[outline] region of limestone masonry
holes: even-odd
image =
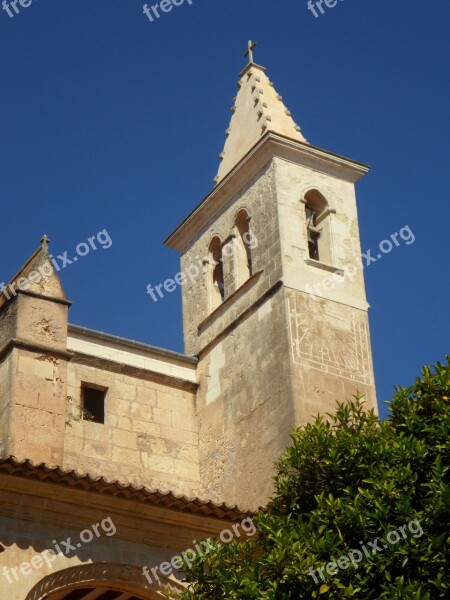
[[[180,253],[182,272],[205,256],[199,278],[186,280],[182,288],[185,355],[71,325],[67,322],[70,305],[56,271],[39,276],[50,260],[47,238],[11,281],[26,277],[29,283],[9,299],[0,294],[0,561],[0,598],[12,600],[142,600],[161,597],[161,586],[181,587],[180,579],[173,576],[147,579],[142,570],[145,565],[160,565],[196,541],[216,534],[238,522],[267,501],[272,489],[273,463],[289,443],[292,430],[358,392],[365,394],[368,408],[377,409],[363,269],[339,286],[318,286],[328,276],[343,277],[344,269],[361,253],[355,190],[355,184],[369,170],[366,166],[309,144],[265,72],[251,60],[242,73],[214,188],[165,242]],[[41,557],[59,541],[72,538],[71,553],[57,552],[47,561]],[[114,523],[115,534],[106,535],[98,524]],[[79,533],[89,530],[93,537],[87,544]],[[319,297],[310,297],[311,286],[320,291]]]

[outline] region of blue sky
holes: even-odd
[[[422,366],[445,358],[449,335],[449,191],[448,142],[450,135],[449,104],[450,0],[419,1],[415,0],[341,0],[317,19],[307,9],[306,0],[192,1],[152,22],[142,13],[143,0],[35,0],[12,18],[0,10],[1,143],[0,150],[2,256],[0,264],[0,282],[9,280],[47,234],[54,254],[72,253],[76,245],[106,228],[114,243],[108,250],[99,248],[60,273],[72,305],[70,322],[177,350],[182,350],[181,299],[179,291],[157,304],[145,293],[147,283],[158,284],[178,272],[178,254],[162,245],[165,237],[211,189],[223,144],[239,72],[245,65],[243,54],[248,38],[257,39],[256,60],[265,67],[308,140],[315,145],[371,165],[371,172],[357,186],[363,250],[376,249],[381,241],[408,224],[417,241],[398,247],[365,270],[379,403],[392,397],[393,384],[410,385]]]

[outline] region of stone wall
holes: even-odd
[[[79,544],[80,534],[84,529],[41,522],[38,514],[35,522],[0,517],[0,541],[6,550],[1,555],[0,584],[0,598],[12,600],[24,600],[35,585],[45,577],[79,565],[103,561],[142,566],[148,564],[157,565],[176,553],[134,541],[121,540],[118,536],[106,536],[101,527],[97,530],[102,534],[98,539],[94,533],[94,540],[67,556],[65,552],[65,546],[61,543],[70,538],[72,543]],[[96,521],[85,520],[85,530],[91,529],[93,524],[99,523],[109,515],[99,515]],[[49,549],[54,550],[57,543],[62,550],[55,559],[48,554]]]
[[[20,459],[28,458],[36,462],[45,462],[50,465],[61,465],[63,460],[63,449],[64,423],[66,407],[66,360],[52,353],[40,352],[15,347],[11,355],[12,367],[10,374],[12,383],[12,394],[10,420],[10,430],[11,440],[9,453]]]
[[[13,368],[13,358],[10,353],[0,364],[0,447],[1,457],[10,454],[10,430],[11,408],[11,394],[12,380],[11,375]]]
[[[287,290],[287,295],[289,310],[289,327],[290,345],[289,358],[292,363],[292,373],[297,425],[303,425],[319,414],[324,415],[335,411],[337,402],[341,403],[352,400],[357,392],[364,394],[367,408],[377,410],[367,312],[320,298],[313,300],[310,295],[294,290]]]
[[[199,366],[199,430],[202,495],[217,501],[221,500],[247,508],[254,509],[266,502],[273,489],[272,476],[275,472],[274,462],[289,443],[289,436],[295,421],[292,399],[288,338],[285,333],[287,324],[286,319],[284,291],[280,288],[258,307],[253,307],[246,317],[236,323],[235,328],[209,348],[202,356]]]
[[[277,201],[279,217],[283,279],[287,287],[309,293],[312,289],[318,296],[367,311],[368,307],[365,290],[363,271],[361,267],[361,251],[355,190],[354,184],[345,180],[338,172],[334,175],[317,171],[313,166],[298,165],[278,158],[274,162],[274,170],[276,177]],[[329,225],[329,238],[331,261],[327,264],[331,269],[321,268],[320,264],[306,262],[309,257],[306,233],[305,207],[302,201],[309,190],[317,190],[325,199],[331,212],[326,218]],[[354,266],[354,273],[342,279],[342,283],[335,283],[333,276],[336,271],[345,269],[349,264]]]
[[[182,257],[182,269],[186,271],[198,256],[203,256],[213,236],[218,235],[223,242],[234,232],[236,214],[244,208],[249,213],[251,230],[257,241],[257,247],[252,252],[253,276],[239,288],[228,279],[229,291],[223,304],[212,313],[208,313],[206,272],[197,281],[183,287],[183,306],[186,352],[199,353],[198,380],[200,385],[197,402],[200,448],[200,476],[203,496],[249,508],[256,508],[267,499],[272,490],[273,462],[289,443],[289,435],[294,424],[286,314],[284,294],[281,287],[281,248],[277,210],[274,165],[270,163],[244,187],[195,239]],[[227,273],[237,273],[232,263]],[[233,261],[233,257],[224,260]]]
[[[117,373],[80,363],[76,359],[68,365],[68,402],[65,433],[63,466],[67,469],[75,469],[112,479],[128,481],[138,486],[166,489],[185,495],[195,495],[198,490],[199,479],[198,436],[195,414],[195,393],[142,378]],[[83,382],[107,388],[105,403],[105,423],[101,424],[80,419],[81,388]]]
[[[232,298],[232,303],[228,302],[229,310],[219,307],[216,318],[211,321],[208,303],[208,269],[203,270],[195,281],[188,281],[183,287],[183,315],[185,350],[187,354],[197,354],[244,311],[275,284],[281,277],[281,257],[275,197],[274,172],[273,165],[270,163],[261,171],[217,214],[212,222],[199,233],[181,257],[181,269],[186,273],[191,265],[198,264],[198,260],[207,255],[209,245],[213,237],[217,235],[224,242],[234,233],[236,217],[241,209],[245,209],[251,218],[250,227],[257,241],[257,247],[252,251],[253,273],[264,271],[264,276],[256,281],[250,292],[246,292],[244,297]],[[235,257],[223,258],[230,268],[223,269],[229,272],[228,283],[230,290],[225,290],[227,300],[239,291],[234,281],[230,281],[231,274],[236,272],[232,264]],[[207,326],[201,324],[208,318]]]
[[[180,578],[176,566],[163,574],[163,562],[171,562],[174,557],[189,549],[196,551],[195,541],[218,536],[224,530],[230,531],[236,536],[249,535],[249,528],[234,528],[234,524],[245,518],[238,513],[196,511],[195,503],[166,501],[159,496],[138,494],[100,483],[93,490],[87,481],[80,482],[57,474],[56,469],[42,481],[43,471],[9,474],[2,470],[0,478],[0,598],[14,600],[39,600],[60,586],[85,583],[85,587],[105,586],[105,580],[113,588],[134,591],[146,598],[160,597],[155,594],[170,578],[176,585]],[[37,583],[40,594],[29,594]],[[147,567],[148,578],[143,574],[142,567]]]
[[[198,379],[200,385],[197,401],[200,448],[200,473],[203,495],[252,508],[266,501],[272,490],[273,463],[289,444],[292,427],[305,425],[316,415],[334,410],[336,401],[347,401],[358,391],[366,395],[368,408],[376,408],[376,404],[363,273],[360,267],[360,245],[353,175],[336,166],[324,171],[309,158],[302,164],[275,157],[218,211],[205,223],[182,253],[183,272],[205,255],[212,238],[218,235],[226,247],[234,230],[236,215],[244,208],[249,215],[252,232],[259,244],[252,252],[253,276],[238,288],[232,276],[239,271],[233,257],[224,256],[225,301],[211,312],[208,302],[208,269],[183,287],[183,311],[186,352],[199,354]],[[316,190],[325,198],[327,209],[323,238],[328,245],[325,261],[311,261],[308,250],[304,197],[311,190]],[[350,263],[355,267],[351,276],[342,282],[344,269]]]

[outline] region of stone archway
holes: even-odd
[[[90,587],[84,588],[73,588],[53,593],[45,599],[48,600],[146,600],[141,596],[137,596],[129,593],[116,590],[109,587],[107,588]]]
[[[141,568],[137,566],[112,563],[94,563],[69,568],[49,575],[43,579],[30,591],[25,600],[157,600],[164,597],[160,587],[154,585],[150,585],[143,575]],[[166,579],[163,585],[169,585],[174,589],[182,590],[182,586],[173,580]]]

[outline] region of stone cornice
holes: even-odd
[[[247,154],[239,163],[209,194],[168,237],[165,241],[166,245],[179,251],[183,251],[207,223],[217,215],[230,199],[234,196],[254,177],[271,162],[275,156],[316,170],[339,178],[343,180],[355,183],[369,171],[369,167],[363,164],[308,144],[290,139],[272,132],[268,132]]]
[[[69,337],[72,334],[76,336],[80,336],[101,343],[105,342],[110,342],[120,347],[128,348],[132,351],[140,350],[166,358],[180,362],[180,364],[187,363],[185,364],[195,365],[199,362],[196,357],[183,354],[173,351],[164,349],[141,342],[102,332],[69,323],[68,330]]]
[[[72,306],[72,302],[66,299],[49,296],[34,292],[27,290],[23,290],[17,289],[16,292],[17,294],[21,294],[35,298],[40,299],[51,302],[64,305],[69,307]]]
[[[263,272],[262,269],[252,275],[249,279],[230,296],[200,323],[197,328],[200,335],[207,329],[209,325],[215,321],[228,311],[231,306],[258,282]]]
[[[197,375],[196,370],[198,358],[159,348],[135,341],[77,326],[69,325],[67,343],[67,348],[75,354],[74,362],[89,365],[116,373],[125,374],[170,386],[195,392],[197,388]]]
[[[8,341],[0,350],[0,361],[2,361],[4,357],[10,353],[13,348],[17,348],[24,349],[31,352],[39,353],[57,357],[66,360],[72,360],[74,353],[67,351],[33,343],[28,341],[14,338]]]
[[[85,365],[118,374],[126,375],[143,380],[152,381],[171,388],[179,389],[193,393],[197,391],[199,384],[188,380],[143,368],[135,367],[131,365],[126,365],[120,362],[109,359],[94,356],[76,351],[74,354],[73,363]]]
[[[283,288],[283,281],[279,280],[248,306],[240,312],[236,318],[219,332],[205,345],[200,349],[199,354],[200,359],[217,343],[236,329],[238,325],[262,305],[270,298]],[[259,275],[258,273],[254,275]]]

